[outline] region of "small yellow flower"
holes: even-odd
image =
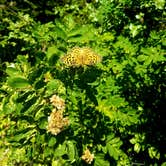
[[[56,95],[53,95],[50,99],[50,101],[54,107],[58,110],[64,110],[65,108],[65,101],[63,99]]]
[[[88,150],[90,149],[86,149],[83,154],[81,158],[83,159],[81,160],[84,160],[87,164],[91,164],[94,159],[94,154],[90,154],[92,153]]]
[[[55,109],[54,109],[48,118],[48,124],[47,128],[48,132],[50,132],[54,135],[56,135],[60,133],[64,128],[64,127],[69,125],[69,120],[68,118],[64,118],[63,115],[63,110],[58,110],[58,111]]]

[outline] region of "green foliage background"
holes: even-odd
[[[0,28],[1,33],[0,36],[0,111],[0,165],[50,165],[54,166],[81,165],[88,165],[80,158],[87,146],[95,157],[91,165],[98,166],[103,166],[116,165],[120,166],[141,165],[159,165],[166,166],[166,136],[165,132],[166,122],[164,115],[165,107],[165,87],[166,77],[165,70],[166,24],[165,0],[145,0],[141,1],[123,0],[82,0],[78,1],[74,0],[51,1],[53,0],[34,2],[29,0],[23,1],[20,0],[7,2],[2,0],[0,7],[0,17],[1,21]],[[94,66],[75,68],[66,68],[59,59],[73,46],[86,46],[90,47],[102,57],[102,62]],[[70,126],[66,129],[56,136],[48,133],[46,128],[48,121],[48,117],[53,109],[49,99],[55,93],[66,101],[66,115],[70,120]],[[47,76],[49,81],[44,81]]]

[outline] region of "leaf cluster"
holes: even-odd
[[[0,30],[2,35],[0,37],[0,72],[1,76],[0,91],[0,118],[1,122],[0,129],[0,165],[51,165],[55,166],[74,165],[88,165],[81,157],[86,149],[89,149],[92,154],[94,154],[94,161],[90,164],[96,166],[105,165],[116,165],[120,166],[135,165],[160,165],[164,166],[166,157],[165,144],[165,121],[164,117],[165,105],[165,48],[166,44],[165,39],[165,20],[164,1],[160,0],[156,1],[152,0],[148,1],[128,1],[124,0],[114,1],[103,0],[95,1],[73,1],[64,0],[60,2],[56,1],[42,1],[38,3],[29,1],[14,1],[10,3],[4,1],[0,7],[1,23]],[[81,47],[86,46],[90,47],[102,57],[102,62],[94,66],[72,67],[66,67],[60,59],[65,53],[75,46]],[[54,109],[50,99],[53,95],[57,95],[65,101],[65,107],[64,116],[69,118],[70,124],[56,136],[47,131],[50,115]]]

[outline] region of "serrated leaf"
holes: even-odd
[[[103,153],[105,153],[106,155],[107,151],[107,147],[105,146],[103,147],[102,148]]]
[[[114,136],[113,132],[111,135],[110,133],[107,137],[107,143],[108,143],[113,139],[114,139],[115,134]]]
[[[120,138],[116,137],[117,138],[113,138],[112,141],[111,139],[109,143],[112,144],[116,144],[120,142]]]
[[[106,144],[109,155],[115,159],[116,160],[118,160],[119,156],[119,152],[118,148],[113,146],[114,145],[107,144],[107,146]]]
[[[160,155],[159,151],[155,148],[154,147],[150,147],[149,149],[148,147],[148,151],[150,158],[153,158],[151,159],[155,158],[159,160],[160,159]]]
[[[114,96],[110,96],[110,99],[109,97],[108,102],[110,102],[113,107],[117,107],[117,108],[121,106],[124,106],[128,103],[124,101],[126,100],[125,99],[120,97],[121,96],[116,95]]]
[[[8,80],[9,87],[10,86],[13,88],[27,88],[31,85],[30,84],[27,79],[20,77],[9,77]]]

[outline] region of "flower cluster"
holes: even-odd
[[[81,160],[84,160],[87,164],[91,164],[94,159],[94,154],[90,154],[92,153],[88,150],[90,149],[86,149],[83,154],[81,158],[83,159]]]
[[[60,133],[64,128],[64,127],[69,125],[69,120],[68,118],[64,118],[63,115],[63,110],[58,110],[58,111],[54,109],[48,118],[48,126],[47,128],[49,132],[50,132],[54,135],[56,135]]]
[[[50,99],[50,101],[54,107],[58,110],[64,110],[65,108],[65,101],[63,99],[56,95],[53,95]]]
[[[47,128],[48,132],[50,132],[54,135],[56,135],[60,133],[65,127],[69,125],[69,120],[68,118],[64,118],[63,115],[65,108],[65,101],[63,99],[56,95],[53,95],[50,99],[51,102],[55,108],[53,110],[48,118],[48,124]]]

